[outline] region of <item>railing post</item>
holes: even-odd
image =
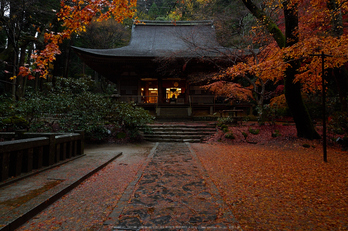
[[[60,160],[61,148],[61,144],[56,144],[55,151],[55,161],[53,162],[58,163]]]
[[[36,169],[40,169],[43,165],[43,146],[39,147],[38,147],[34,149],[33,158],[33,168]]]
[[[3,152],[5,153],[0,153],[0,181],[4,181],[4,180],[8,179],[9,175],[9,171],[10,157],[10,153],[8,152]]]
[[[23,155],[23,150],[18,150],[20,151],[16,151],[13,153],[11,153],[10,158],[10,176],[18,176],[20,175],[22,171]]]
[[[33,148],[28,148],[30,149],[25,150],[23,157],[22,172],[28,172],[32,171],[33,167]]]
[[[77,146],[78,142],[79,141],[75,140],[73,141],[72,142],[72,155],[73,157],[77,155],[77,148],[78,144]]]
[[[55,135],[53,134],[51,135],[49,135],[49,143],[48,154],[47,152],[48,156],[48,165],[53,165],[55,162],[56,146],[56,142]]]
[[[66,152],[66,158],[71,158],[73,154],[73,142],[71,141],[67,143]]]
[[[63,142],[65,143],[61,143],[60,146],[61,150],[60,151],[60,160],[65,160],[66,158],[67,147],[67,143]]]

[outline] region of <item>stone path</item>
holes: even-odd
[[[103,230],[241,230],[237,222],[229,209],[220,196],[217,189],[211,181],[194,152],[191,148],[189,143],[159,143],[153,149],[148,158],[143,170],[138,172],[136,179],[129,185],[117,205],[104,224]]]

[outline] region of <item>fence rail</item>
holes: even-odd
[[[218,97],[214,96],[216,95],[189,95],[189,102],[192,104],[223,104],[227,103],[223,100],[226,98]],[[121,95],[117,98],[119,101],[128,102],[132,102],[138,104],[147,104],[145,103],[153,104],[157,104],[158,102],[158,96],[151,96],[131,95]],[[180,100],[180,103],[184,103],[184,98],[180,98],[176,99],[177,104]],[[169,98],[167,102],[170,102]]]
[[[70,158],[84,154],[84,132],[80,131],[77,133],[69,133],[65,134],[59,133],[40,133],[12,132],[0,133],[0,138],[5,139],[17,139],[13,140],[0,142],[0,183],[12,177],[17,177],[23,173],[27,173],[40,168],[52,165]]]

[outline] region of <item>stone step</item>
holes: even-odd
[[[150,131],[153,132],[170,132],[174,133],[178,132],[187,133],[196,133],[203,132],[201,133],[207,132],[212,133],[216,132],[216,129],[212,128],[213,129],[191,129],[175,128],[167,128],[169,129],[161,128],[151,128]]]
[[[160,139],[154,138],[146,138],[147,141],[152,142],[185,142],[194,143],[198,143],[202,141],[201,139],[180,139],[164,138]]]
[[[187,135],[181,134],[144,134],[144,137],[145,139],[150,138],[164,138],[181,139],[200,139],[204,137],[204,135],[190,135],[192,134]]]
[[[190,123],[158,123],[156,124],[149,124],[147,129],[143,128],[142,131],[145,140],[155,142],[200,142],[207,139],[210,136],[216,133],[216,123],[196,123],[198,124]]]
[[[210,127],[196,127],[190,126],[192,127],[184,126],[148,126],[149,128],[154,129],[177,129],[194,130],[213,130],[217,128],[212,126]]]
[[[205,127],[201,126],[165,126],[159,125],[161,126],[148,126],[149,128],[156,129],[189,129],[187,130],[191,129],[202,130],[211,129],[209,130],[213,129],[216,129],[216,127],[214,126]]]
[[[147,124],[148,127],[166,127],[164,128],[173,127],[178,127],[195,128],[214,128],[216,127],[216,123],[211,123],[204,125],[206,124],[179,124],[181,123],[175,124],[169,123],[167,124]]]
[[[143,135],[147,137],[152,136],[169,136],[169,135],[174,137],[175,136],[198,136],[200,137],[207,136],[215,134],[216,133],[211,132],[199,133],[186,133],[182,132],[178,133],[166,132],[156,132],[152,133],[143,133]]]
[[[162,119],[167,118],[185,118],[189,117],[188,109],[187,107],[179,108],[181,107],[171,108],[170,108],[163,107],[159,108],[159,113],[157,117],[158,118]]]

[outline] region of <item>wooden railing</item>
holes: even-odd
[[[153,104],[157,104],[158,102],[158,96],[150,96],[132,95],[122,95],[117,98],[119,101],[131,103],[142,104],[147,104],[145,103]]]
[[[156,104],[158,101],[158,96],[151,96],[131,95],[122,95],[117,98],[119,101],[128,102],[132,102],[138,104],[145,104],[147,103],[152,104]],[[189,100],[191,104],[223,104],[226,103],[222,100],[217,100],[217,97],[213,95],[189,95]],[[176,98],[176,103],[184,103],[184,98],[178,98],[177,100]],[[167,101],[170,102],[170,100]]]
[[[27,173],[33,171],[34,169],[38,169],[55,164],[70,158],[84,154],[84,132],[79,132],[77,133],[25,133],[27,132],[0,133],[0,137],[3,139],[17,139],[13,140],[0,142],[0,182],[4,181],[11,177],[15,177],[19,176],[23,173]]]

